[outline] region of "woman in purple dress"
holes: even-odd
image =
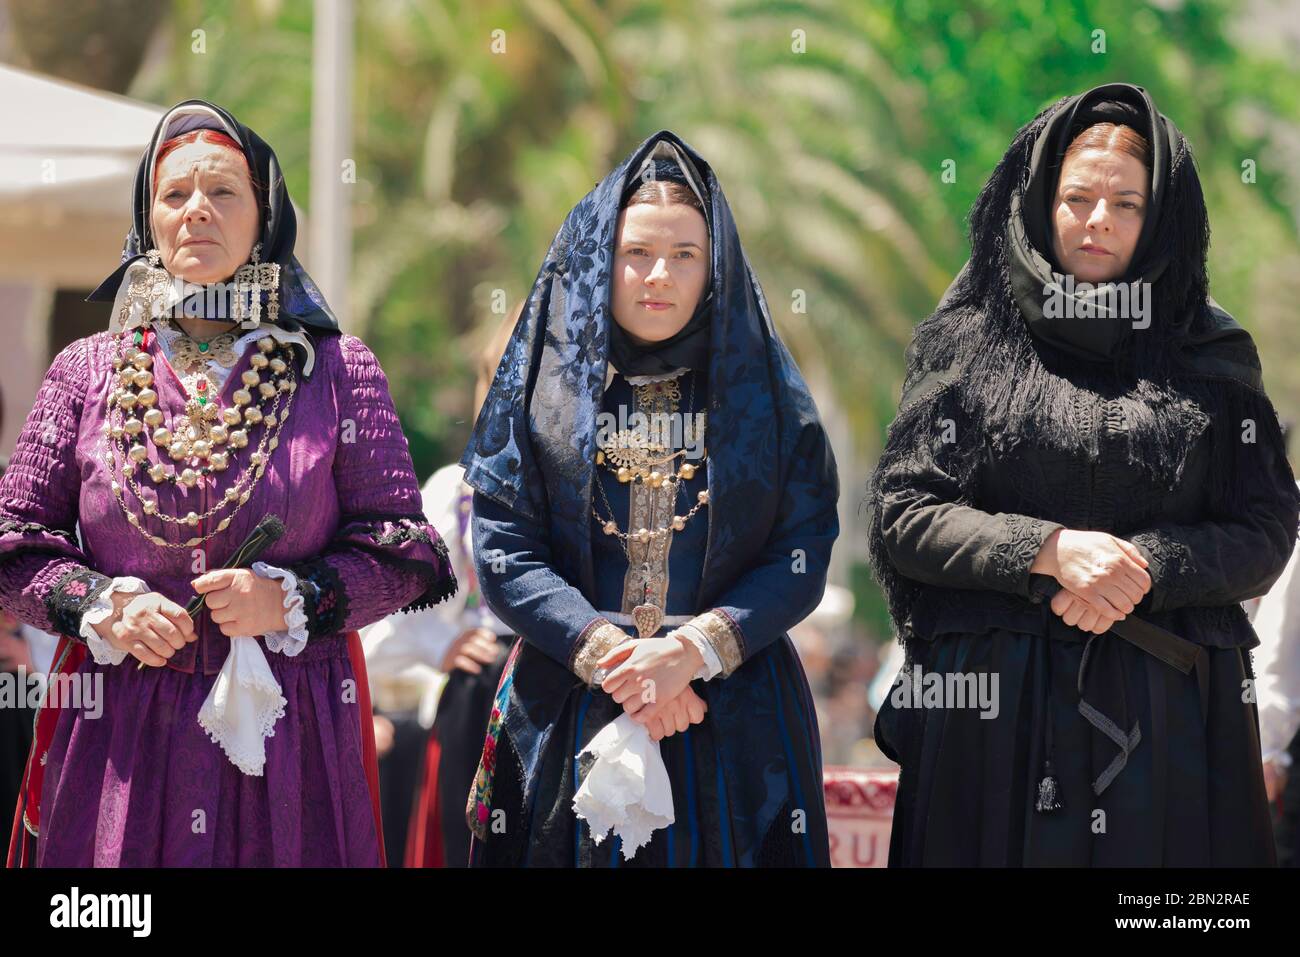
[[[425,518],[409,452],[377,360],[361,341],[345,334],[294,256],[295,217],[274,152],[219,106],[191,99],[164,115],[140,164],[122,265],[90,298],[114,302],[110,330],[74,342],[58,354],[48,372],[0,487],[0,603],[25,622],[64,636],[54,670],[76,678],[50,687],[43,705],[47,731],[34,745],[11,858],[44,866],[377,866],[383,860],[362,725],[371,717],[355,629],[398,611],[429,607],[457,588],[444,544]],[[282,520],[286,531],[252,560],[236,553],[270,515]]]

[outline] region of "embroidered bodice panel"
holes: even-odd
[[[153,327],[160,347],[187,393],[194,395],[199,393],[198,382],[205,375],[210,380],[214,395],[222,390],[231,372],[246,349],[259,338],[267,334],[261,329],[241,334],[238,325],[233,329],[234,341],[222,349],[224,343],[216,341],[226,336],[214,337],[212,354],[201,366],[188,360],[196,345],[195,340],[188,340],[182,329],[168,321],[154,323]]]
[[[701,507],[680,532],[670,530],[673,515],[685,516],[697,503],[697,492],[707,488],[707,459],[677,457],[663,469],[674,472],[684,460],[699,466],[691,480],[682,480],[676,490],[666,484],[656,489],[645,483],[621,483],[610,468],[597,466],[595,481],[600,482],[606,497],[593,488],[593,503],[600,518],[590,519],[597,593],[593,603],[598,610],[628,613],[645,600],[664,608],[666,615],[695,614],[696,595],[702,572],[708,525],[708,506]],[[637,391],[622,374],[615,375],[605,393],[603,411],[618,430],[638,411],[648,416],[653,409],[638,403]],[[707,375],[703,372],[685,372],[676,379],[680,393],[679,412],[705,413],[707,399]],[[618,537],[605,534],[602,526],[610,517],[607,501],[620,531],[669,527],[669,533],[646,544],[633,540],[626,542],[633,560],[630,564]],[[663,435],[668,452],[700,447],[686,428],[697,419],[680,418],[680,426]],[[712,439],[705,427],[704,446]],[[691,375],[696,377],[692,398]]]
[[[1195,521],[1200,515],[1209,439],[1206,430],[1192,436],[1179,491],[1159,488],[1130,457],[1129,425],[1119,402],[1080,391],[1076,393],[1070,408],[1074,429],[1097,449],[1094,456],[1082,451],[1071,453],[1039,446],[1031,440],[1022,442],[1010,455],[999,457],[987,450],[980,489],[988,510],[1014,512],[1055,521],[1074,529],[1101,530],[1119,535],[1160,520]]]

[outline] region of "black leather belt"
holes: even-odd
[[[1203,647],[1130,613],[1125,619],[1115,622],[1106,634],[1113,633],[1156,659],[1186,675],[1196,672],[1203,724],[1208,724],[1209,688],[1208,655]],[[1128,733],[1083,696],[1087,667],[1093,643],[1100,635],[1090,634],[1081,661],[1077,678],[1078,711],[1093,727],[1117,745],[1119,752],[1107,767],[1092,783],[1094,793],[1099,796],[1113,781],[1126,764],[1141,739],[1140,723],[1136,721]],[[1054,579],[1042,589],[1045,616],[1053,614],[1049,606],[1050,600],[1063,587]]]

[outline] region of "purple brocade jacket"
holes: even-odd
[[[262,475],[243,507],[227,506],[195,527],[164,522],[146,513],[121,472],[106,464],[108,396],[114,388],[112,361],[123,349],[123,333],[102,332],[69,344],[51,364],[0,485],[0,605],[32,626],[78,640],[82,614],[116,576],[135,576],[183,607],[194,597],[190,582],[205,571],[225,566],[259,521],[272,512],[284,521],[286,533],[257,558],[297,575],[312,640],[351,631],[395,613],[429,607],[456,593],[456,583],[445,545],[423,514],[419,486],[383,371],[369,349],[353,335],[312,333],[317,355],[311,377],[302,377],[302,351],[294,351],[297,392]],[[266,425],[250,427],[248,447],[231,452],[232,465],[188,488],[178,483],[152,484],[142,471],[158,460],[159,450],[149,443],[149,460],[135,476],[142,488],[156,490],[159,512],[176,517],[211,510],[246,467]],[[187,673],[217,674],[231,643],[203,609],[196,618],[197,640],[186,645],[167,662],[168,668]],[[186,394],[155,340],[150,344],[158,406],[168,426],[184,413]],[[111,486],[121,481],[123,498],[146,532],[182,545],[168,548],[151,541],[127,520]],[[231,371],[220,398],[226,406],[257,349],[250,346]],[[228,527],[196,547],[184,546],[189,539],[207,534],[234,512]]]

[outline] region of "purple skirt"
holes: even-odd
[[[151,867],[380,866],[380,853],[370,792],[364,770],[356,688],[346,637],[312,640],[296,658],[268,652],[266,657],[288,703],[266,744],[267,759],[262,777],[247,776],[238,770],[198,724],[197,714],[216,677],[161,668],[138,669],[132,657],[119,666],[96,665],[89,656],[80,670],[83,675],[102,676],[102,692],[95,710],[68,707],[61,714],[46,758],[37,853],[37,867]]]

